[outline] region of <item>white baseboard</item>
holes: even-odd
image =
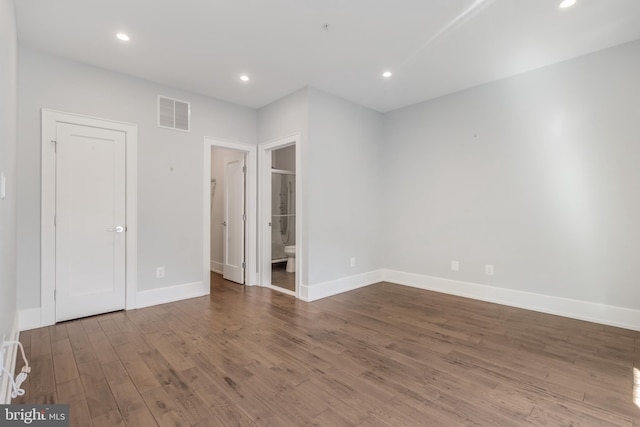
[[[0,349],[0,351],[4,351],[3,356],[4,366],[9,372],[14,373],[18,351],[18,346],[14,345],[4,349]],[[5,374],[1,376],[2,380],[0,382],[0,404],[7,404],[11,403],[11,385],[8,376]],[[19,316],[17,311],[15,314],[10,336],[5,338],[8,341],[19,341]]]
[[[370,272],[346,277],[313,285],[302,285],[300,292],[300,299],[309,302],[346,292],[376,283],[382,280],[382,270],[376,270]]]
[[[640,311],[626,308],[547,295],[509,289],[479,284],[390,270],[382,270],[382,279],[387,282],[464,297],[566,317],[634,330],[640,331]]]
[[[211,271],[219,274],[223,274],[223,264],[219,262],[211,260],[210,263],[210,269]]]
[[[44,326],[46,326],[42,324],[41,313],[41,307],[35,308],[18,310],[19,320],[19,330],[22,331],[30,330]]]
[[[136,297],[136,308],[141,308],[201,296],[209,294],[210,289],[201,282],[196,282],[185,284],[137,292]],[[41,315],[41,307],[21,310],[17,312],[19,321],[18,323],[20,332],[45,326],[42,322]]]
[[[210,289],[201,281],[200,282],[196,282],[172,286],[137,292],[136,297],[136,308],[140,308],[177,301],[206,295],[210,293]]]

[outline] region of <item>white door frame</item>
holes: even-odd
[[[303,208],[301,162],[301,136],[298,132],[291,135],[259,144],[259,163],[260,167],[259,192],[260,261],[260,285],[266,287],[272,288],[271,281],[266,278],[271,276],[271,228],[269,224],[271,220],[271,181],[272,151],[278,149],[293,145],[295,146],[296,166],[295,174],[296,184],[296,210],[295,233],[296,237],[295,272],[295,297],[301,299],[301,294],[303,271],[303,265],[302,261],[304,236],[302,230]],[[283,292],[280,287],[276,290]],[[288,293],[285,289],[284,293]]]
[[[257,271],[257,227],[256,223],[257,201],[257,192],[256,188],[257,176],[257,146],[249,144],[229,141],[204,136],[204,145],[203,194],[203,282],[207,294],[210,294],[210,283],[211,217],[210,205],[211,201],[210,181],[211,177],[211,147],[230,149],[245,153],[247,170],[246,179],[246,223],[246,233],[245,260],[246,264],[245,277],[245,285],[250,286],[258,285],[256,279]]]
[[[56,196],[56,168],[55,145],[57,123],[66,123],[112,130],[121,131],[126,134],[126,280],[125,309],[136,309],[137,272],[137,125],[95,117],[46,109],[42,109],[41,148],[42,157],[41,178],[41,327],[55,324],[55,231],[54,220]]]

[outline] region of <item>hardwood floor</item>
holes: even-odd
[[[295,273],[290,273],[286,272],[286,262],[282,263],[276,263],[272,264],[272,279],[271,281],[272,285],[277,286],[281,288],[295,292]]]
[[[239,286],[216,278],[211,296],[126,312],[118,312],[64,323],[20,334],[33,368],[26,385],[27,394],[13,403],[70,403],[72,425],[83,426],[356,426],[444,426],[467,425],[500,426],[533,425],[640,426],[640,410],[633,402],[633,368],[640,369],[640,333],[383,283],[308,304],[272,290]]]

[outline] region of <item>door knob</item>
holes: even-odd
[[[118,226],[114,228],[108,228],[107,231],[109,232],[113,232],[120,233],[124,231],[124,227],[120,226]]]

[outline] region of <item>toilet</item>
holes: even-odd
[[[289,246],[285,246],[284,248],[284,252],[287,257],[286,272],[292,273],[295,272],[295,259],[296,247],[295,245],[291,245]]]

